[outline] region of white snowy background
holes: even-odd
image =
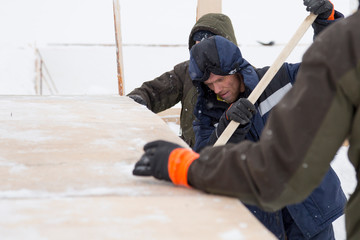
[[[43,94],[76,95],[91,95],[106,94],[113,95],[118,93],[116,66],[116,54],[112,0],[0,0],[0,95],[36,95],[35,79],[39,76],[35,63],[41,59],[43,63]],[[172,69],[174,65],[189,58],[187,46],[189,33],[196,20],[196,0],[120,0],[121,14],[121,33],[122,31],[125,93],[128,93],[143,82],[151,80],[164,72]],[[223,0],[222,12],[231,18],[240,49],[244,57],[252,64],[260,67],[272,64],[278,54],[307,15],[301,0],[278,0],[274,1],[262,0]],[[332,164],[339,176],[347,196],[352,193],[356,184],[354,171],[347,158],[347,147],[341,147]],[[307,33],[287,60],[289,62],[298,62],[312,41],[312,28]],[[357,0],[333,0],[336,9],[348,16],[357,8]],[[340,218],[334,224],[337,239],[345,239],[344,219]],[[270,47],[261,46],[257,41],[267,42],[275,40],[275,45]],[[50,92],[46,83],[55,85]],[[176,126],[169,126],[176,130]]]

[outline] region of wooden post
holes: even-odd
[[[120,16],[120,7],[119,0],[113,0],[114,23],[115,31],[116,48],[117,66],[117,73],[118,85],[119,95],[122,96],[124,95],[124,80],[123,67],[122,46],[121,29],[120,25],[121,21]]]
[[[208,13],[221,13],[222,11],[222,0],[198,0],[197,11],[197,15],[196,20],[197,20],[202,16]]]
[[[41,70],[41,64],[42,60],[37,56],[36,60],[35,61],[35,68],[36,72],[35,79],[35,89],[36,95],[40,95],[40,84],[42,75]]]
[[[44,60],[40,59],[40,64],[39,68],[40,70],[39,74],[40,78],[39,84],[40,83],[39,88],[40,92],[39,90],[39,95],[42,95],[43,91],[43,80],[42,76],[43,76],[42,70],[43,66],[43,61]]]

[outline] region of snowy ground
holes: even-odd
[[[342,187],[348,199],[355,189],[357,183],[355,171],[349,160],[347,156],[348,147],[342,146],[338,151],[332,163],[331,164],[340,179]],[[335,221],[333,225],[334,227],[336,238],[338,240],[346,240],[346,233],[345,229],[344,216]]]

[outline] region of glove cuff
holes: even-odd
[[[169,176],[172,182],[176,185],[182,185],[186,187],[190,187],[187,178],[188,170],[190,166],[193,161],[199,158],[199,154],[189,149],[183,148],[176,148],[170,153],[168,163],[168,170]]]
[[[335,10],[334,5],[330,0],[328,1],[332,4],[333,8],[332,6],[332,11],[330,15],[327,19],[328,20],[335,20]]]
[[[335,12],[334,7],[330,16],[329,16],[327,20],[335,20]]]
[[[147,106],[147,102],[139,95],[128,95],[128,97],[132,99],[136,102],[142,105]]]

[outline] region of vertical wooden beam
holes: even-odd
[[[222,0],[198,0],[197,9],[197,15],[196,20],[197,20],[202,16],[208,13],[221,13],[222,11]]]
[[[43,95],[43,77],[42,79],[43,73],[42,74],[43,65],[43,61],[44,60],[40,59],[40,68],[39,66],[40,71],[39,74],[40,78],[39,83],[40,83],[39,87],[40,91],[39,90],[39,95]]]
[[[40,95],[40,84],[42,75],[41,68],[41,60],[37,53],[37,49],[36,51],[35,68],[35,91],[36,95]]]
[[[122,46],[121,28],[120,9],[120,5],[119,0],[113,0],[114,23],[115,30],[116,50],[117,65],[117,69],[118,87],[119,95],[123,96],[124,94],[124,80],[123,67]]]

